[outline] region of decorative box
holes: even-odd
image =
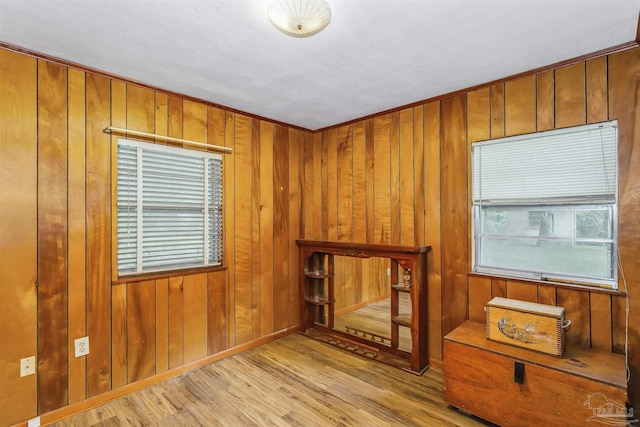
[[[511,299],[497,297],[490,300],[485,308],[486,314],[486,335],[489,340],[500,342],[533,350],[561,357],[564,351],[565,341],[564,332],[571,322],[564,319],[565,311],[563,307],[534,303]]]

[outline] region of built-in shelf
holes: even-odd
[[[313,271],[305,270],[304,273],[307,277],[318,278],[326,278],[330,277],[330,275],[327,271],[321,270],[315,270]]]
[[[305,302],[312,304],[319,305],[327,305],[330,303],[329,300],[318,297],[305,297]]]
[[[392,322],[396,323],[403,326],[410,327],[412,321],[411,316],[403,315],[399,315],[397,316],[392,316]]]
[[[398,292],[403,292],[410,293],[411,291],[411,287],[407,287],[403,284],[394,284],[393,286],[392,284],[392,289]]]

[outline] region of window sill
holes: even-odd
[[[145,281],[150,280],[154,280],[174,277],[221,271],[227,270],[226,264],[221,266],[209,267],[195,267],[177,270],[171,270],[159,272],[153,272],[120,276],[116,279],[112,281],[112,285]]]
[[[626,295],[626,290],[618,288],[619,289],[612,289],[595,285],[591,285],[545,280],[540,280],[511,276],[485,273],[473,272],[468,272],[468,277],[478,277],[493,278],[501,280],[510,280],[529,283],[537,285],[543,285],[552,286],[560,288],[572,289],[599,293],[622,296]]]

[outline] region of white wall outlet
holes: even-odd
[[[35,356],[30,356],[32,357],[22,358],[20,361],[20,377],[23,377],[35,374],[36,369]]]
[[[87,336],[80,338],[74,340],[75,354],[75,358],[81,357],[89,354],[89,338],[90,337]]]
[[[27,427],[40,427],[41,425],[40,418],[39,416],[28,420],[28,422]]]

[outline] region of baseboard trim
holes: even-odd
[[[133,383],[128,384],[118,388],[87,399],[83,401],[66,406],[44,414],[40,415],[41,426],[45,426],[54,423],[99,406],[129,394],[178,376],[187,372],[217,361],[240,353],[298,332],[300,327],[297,325],[223,351],[172,369],[155,375]],[[27,421],[13,425],[13,427],[22,427],[27,426]]]

